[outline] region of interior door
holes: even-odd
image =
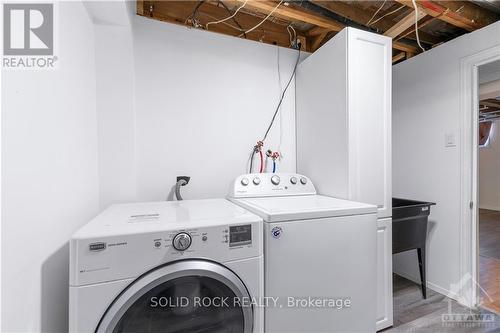
[[[243,283],[232,271],[221,265],[209,261],[193,260],[186,260],[167,265],[154,270],[141,277],[124,290],[111,305],[101,320],[96,332],[118,333],[122,332],[133,333],[157,332],[166,333],[182,332],[227,333],[252,333],[253,317],[253,309],[249,303],[245,303],[250,297],[246,288]]]

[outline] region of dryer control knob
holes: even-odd
[[[307,183],[307,178],[303,177],[302,176],[300,180],[301,184],[306,185]]]
[[[247,186],[249,183],[249,182],[248,178],[243,178],[241,179],[241,183],[243,186]]]
[[[290,181],[293,185],[297,184],[297,178],[296,177],[292,177],[291,176]]]
[[[279,176],[275,175],[271,177],[271,180],[272,184],[277,185],[279,185],[280,181],[280,180]]]
[[[176,250],[180,251],[184,251],[190,247],[192,241],[191,237],[188,233],[182,232],[176,235],[173,240],[173,246]]]

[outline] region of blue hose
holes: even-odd
[[[275,173],[276,169],[276,163],[273,159],[273,171],[271,172]]]

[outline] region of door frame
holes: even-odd
[[[478,67],[500,59],[500,45],[499,45],[460,59],[460,107],[461,149],[460,153],[461,181],[460,186],[461,190],[460,235],[460,264],[459,268],[460,280],[457,290],[459,302],[468,307],[475,308],[479,303],[478,282],[478,256],[479,252],[478,245],[478,146],[479,104]]]

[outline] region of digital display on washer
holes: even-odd
[[[231,247],[251,244],[252,243],[251,234],[251,226],[250,224],[248,225],[230,226],[229,231],[229,246]]]

